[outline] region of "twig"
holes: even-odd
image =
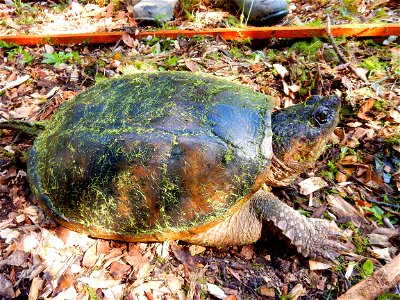
[[[6,84],[4,87],[0,88],[0,93],[7,90],[20,85],[29,79],[30,77],[29,75],[25,75],[21,77],[20,77],[13,81]]]
[[[400,209],[400,205],[393,204],[375,200],[370,198],[371,199],[367,199],[367,201],[378,205],[386,206],[396,209]]]
[[[397,285],[400,284],[400,253],[390,262],[375,272],[369,277],[368,277],[351,288],[336,300],[345,300],[349,299],[356,300],[370,300],[374,299],[384,292]]]
[[[327,26],[326,30],[331,44],[341,60],[346,64],[347,64],[350,71],[354,74],[361,80],[367,84],[370,85],[370,83],[364,74],[360,74],[360,72],[356,69],[339,48],[335,42],[335,40],[331,32],[331,24],[330,17],[328,14],[327,19]]]

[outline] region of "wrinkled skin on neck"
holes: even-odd
[[[339,117],[340,101],[337,96],[322,97],[318,96],[313,96],[304,103],[292,106],[278,111],[272,114],[273,148],[274,156],[272,160],[269,175],[267,180],[267,184],[278,186],[282,186],[286,185],[298,174],[304,171],[311,166],[314,161],[316,161],[323,151],[330,136],[337,124]]]

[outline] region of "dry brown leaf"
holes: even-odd
[[[347,126],[352,127],[358,127],[364,124],[360,122],[350,122],[346,124]]]
[[[357,162],[358,159],[356,155],[347,155],[349,156],[345,156],[340,162],[341,165],[352,165]]]
[[[300,86],[295,84],[289,86],[290,91],[292,91],[294,93],[300,90]]]
[[[191,245],[190,244],[189,249],[191,255],[196,255],[204,252],[206,249],[205,247],[197,245]]]
[[[34,112],[38,111],[40,107],[38,105],[34,104],[33,105],[23,106],[16,108],[12,111],[10,111],[10,114],[13,118],[18,119],[28,119]]]
[[[187,68],[192,72],[198,72],[200,68],[198,64],[192,60],[190,59],[185,59],[184,61]]]
[[[305,294],[306,290],[305,289],[302,285],[303,284],[297,284],[296,286],[292,288],[288,295],[288,298],[292,300],[297,300],[301,295]]]
[[[10,89],[19,85],[20,85],[29,79],[31,77],[28,75],[24,75],[12,81],[7,83],[4,87],[0,88],[0,92],[2,92],[8,89]]]
[[[20,266],[24,267],[28,265],[28,261],[29,261],[28,255],[26,252],[19,250],[15,250],[7,259],[7,264],[13,266]]]
[[[122,36],[122,40],[126,46],[131,47],[129,48],[133,48],[137,46],[137,40],[135,43],[135,39],[131,37],[128,33],[124,33]]]
[[[104,255],[108,254],[110,250],[110,245],[109,247],[110,242],[106,240],[98,240],[97,243],[96,249],[96,253],[97,255],[104,254]]]
[[[108,259],[116,257],[122,255],[123,251],[121,248],[115,248],[111,250],[104,258],[104,260],[108,260]]]
[[[389,250],[389,248],[385,248],[381,249],[380,248],[376,248],[372,250],[371,251],[371,256],[372,256],[376,258],[386,260],[384,261],[388,262],[392,260]]]
[[[249,260],[253,258],[254,252],[254,245],[252,244],[248,245],[244,245],[241,250],[240,255],[245,258],[243,259]]]
[[[354,262],[349,262],[348,266],[347,266],[345,274],[345,278],[348,279],[352,276],[354,270],[354,266],[357,264]]]
[[[82,264],[84,267],[88,268],[92,268],[95,264],[98,258],[98,257],[96,254],[96,244],[93,244],[87,249],[83,257]]]
[[[319,262],[320,261],[309,260],[309,266],[310,270],[314,271],[315,270],[324,270],[329,269],[333,266],[332,264]]]
[[[350,220],[357,226],[369,224],[369,223],[360,213],[353,205],[351,205],[338,195],[327,195],[328,204],[330,208],[334,213],[336,215],[340,218],[345,218]]]
[[[264,285],[259,288],[259,291],[261,295],[266,297],[275,298],[275,292],[274,288],[266,286],[267,285]]]
[[[282,79],[283,89],[285,94],[288,95],[289,95],[290,92],[288,84],[283,80]]]
[[[253,70],[252,71],[257,73],[258,72],[261,70],[262,66],[261,64],[253,64],[249,67]]]
[[[129,265],[119,262],[113,262],[110,266],[109,272],[114,279],[122,279],[123,277],[127,275],[131,268]]]
[[[351,148],[355,148],[359,146],[360,144],[359,140],[353,137],[349,138],[346,142],[346,146],[350,147]]]
[[[290,73],[288,71],[283,65],[279,64],[273,64],[273,66],[274,68],[281,77],[282,78],[283,78]]]
[[[214,284],[206,282],[208,283],[204,284],[206,285],[207,289],[210,294],[218,299],[224,300],[227,296],[223,290],[221,288]]]
[[[124,297],[124,293],[126,286],[126,284],[119,284],[121,285],[114,286],[107,289],[102,289],[103,295],[104,293],[104,299],[116,300],[123,299],[127,299],[125,298]]]
[[[393,122],[400,124],[400,113],[396,110],[393,109],[389,111],[389,116],[392,118]]]
[[[346,182],[348,178],[348,176],[343,173],[339,171],[338,171],[335,176],[336,181],[340,183]]]
[[[9,279],[4,275],[0,273],[0,292],[1,290],[0,296],[7,297],[8,297],[11,299],[15,297],[15,294],[13,289],[13,285]]]
[[[368,82],[368,80],[366,76],[368,72],[368,70],[363,68],[356,68],[354,69],[357,76],[365,82]]]
[[[308,195],[324,187],[328,186],[328,184],[320,177],[312,177],[299,182],[300,189],[300,193],[304,195]]]
[[[370,110],[373,106],[375,102],[375,99],[373,98],[369,98],[371,99],[366,100],[362,105],[359,110],[359,112],[364,113],[364,114]]]
[[[69,288],[74,282],[74,276],[71,271],[72,270],[67,271],[63,274],[62,274],[60,278],[58,280],[58,284],[56,288],[55,289],[56,292],[60,292],[61,291]]]
[[[85,277],[78,278],[78,282],[79,281],[86,284],[95,289],[100,288],[109,288],[118,285],[120,282],[120,280],[106,279],[96,278],[86,277]]]
[[[366,136],[369,138],[372,138],[374,135],[374,129],[368,128],[359,127],[357,128],[356,128],[352,136],[353,139],[359,140]]]
[[[114,10],[115,5],[113,1],[110,1],[110,2],[107,7],[106,10],[105,16],[108,17],[110,17],[112,14]]]

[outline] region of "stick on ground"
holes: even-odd
[[[370,300],[374,299],[380,295],[396,285],[400,284],[400,254],[398,254],[393,260],[375,272],[369,277],[368,277],[351,288],[347,292],[340,296],[337,300],[346,300],[350,299],[355,300]]]

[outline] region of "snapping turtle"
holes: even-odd
[[[162,72],[127,76],[103,82],[87,90],[61,107],[36,139],[29,154],[28,175],[34,193],[45,211],[64,226],[96,237],[134,242],[176,239],[203,245],[217,246],[252,243],[260,238],[264,221],[271,222],[285,234],[303,255],[325,259],[334,259],[344,247],[338,241],[340,231],[333,222],[305,217],[283,203],[268,190],[267,186],[284,186],[318,158],[337,122],[340,102],[336,96],[326,97],[313,96],[307,102],[270,114],[275,103],[271,98],[234,83],[208,76],[182,72]]]

